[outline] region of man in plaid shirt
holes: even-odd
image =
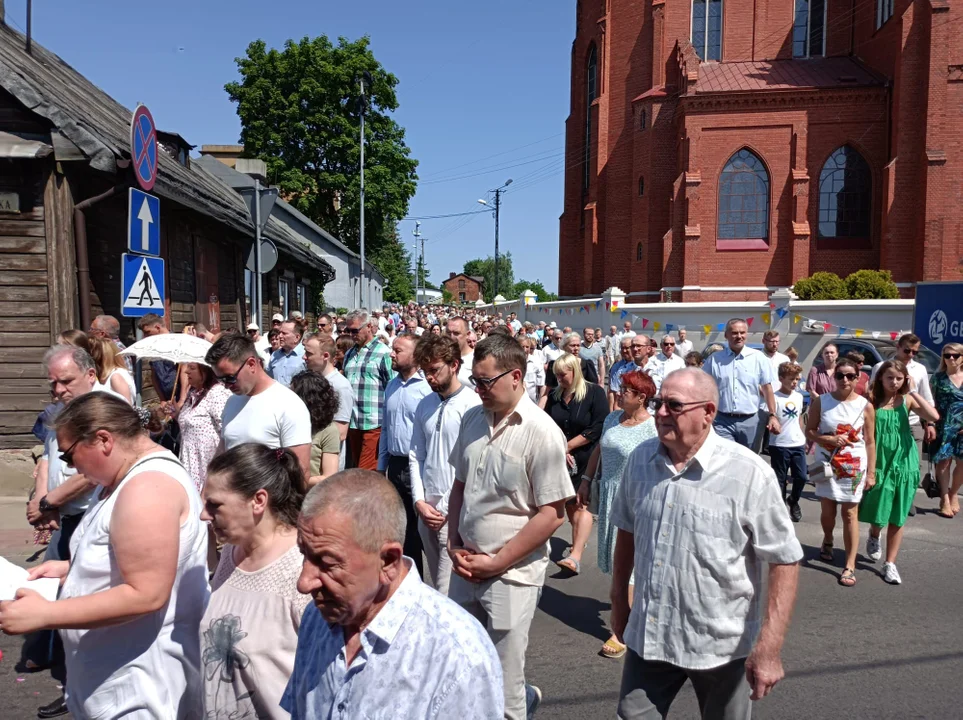
[[[383,416],[386,387],[395,374],[391,368],[390,348],[375,338],[377,327],[365,310],[357,310],[350,313],[346,318],[343,334],[353,337],[356,345],[346,353],[343,364],[343,373],[355,392],[356,400],[348,431],[349,451],[353,467],[377,471],[379,442]]]

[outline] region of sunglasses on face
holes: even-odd
[[[857,379],[858,375],[854,373],[848,373],[836,372],[834,375],[835,380],[839,381],[846,380],[851,382]]]
[[[81,439],[78,439],[66,450],[59,453],[59,457],[61,462],[66,465],[73,466],[73,451],[76,446],[81,442]]]
[[[906,355],[915,356],[921,353],[919,349],[913,349],[901,348],[902,352],[906,354]]]
[[[214,377],[216,381],[228,386],[236,384],[240,373],[248,362],[246,360],[236,372],[232,374],[218,375],[214,372]]]
[[[469,378],[473,386],[486,391],[491,389],[491,388],[499,379],[512,372],[512,370],[508,370],[492,378],[481,378],[473,376]]]
[[[361,330],[361,328],[343,328],[342,333],[353,336],[358,334]]]
[[[664,405],[671,414],[680,414],[688,406],[705,405],[707,401],[692,401],[686,402],[670,399],[665,399],[657,397],[651,399],[650,404],[654,411],[658,412]]]
[[[942,359],[949,359],[958,360],[963,356],[959,353],[946,353],[942,355]]]

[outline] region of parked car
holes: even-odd
[[[895,341],[878,339],[844,339],[834,340],[828,337],[826,342],[832,342],[838,347],[840,357],[854,349],[865,356],[865,363],[862,369],[866,374],[871,374],[873,366],[880,362],[893,359],[896,355],[897,345]],[[937,372],[940,362],[940,357],[926,347],[921,346],[917,361],[923,364],[930,376]],[[822,359],[818,354],[814,361],[814,365],[822,365]]]

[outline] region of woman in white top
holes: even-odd
[[[288,718],[279,704],[293,668],[301,618],[311,596],[300,594],[296,587],[302,564],[295,527],[302,500],[299,459],[289,450],[269,448],[260,444],[246,442],[216,457],[209,467],[203,493],[204,509],[200,519],[210,522],[218,539],[226,543],[212,581],[213,593],[200,627],[203,669],[205,718]]]
[[[816,494],[821,504],[821,521],[824,537],[819,557],[825,562],[833,562],[833,536],[837,504],[841,503],[844,529],[845,565],[838,583],[848,587],[855,585],[855,563],[859,539],[857,512],[864,491],[875,486],[875,413],[872,404],[856,392],[860,369],[852,359],[842,358],[836,362],[833,377],[836,387],[834,391],[814,397],[810,408],[806,430],[806,438],[817,445],[817,460],[823,464],[822,477],[816,477]]]
[[[151,441],[144,427],[151,416],[106,393],[91,393],[73,400],[57,418],[55,427],[62,460],[103,488],[96,503],[89,508],[71,539],[71,561],[48,561],[31,571],[30,578],[60,578],[62,585],[60,599],[53,603],[30,591],[20,590],[20,599],[0,606],[0,625],[6,633],[23,633],[45,628],[60,630],[66,654],[66,696],[68,708],[75,718],[142,720],[169,720],[198,717],[201,687],[198,627],[209,597],[206,563],[207,534],[200,521],[201,502],[186,471],[174,455]]]
[[[90,349],[90,353],[96,364],[99,382],[111,391],[132,405],[136,396],[136,386],[133,377],[128,370],[114,343],[108,339],[89,336],[88,341]]]

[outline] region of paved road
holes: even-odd
[[[879,567],[860,558],[856,588],[842,588],[835,583],[843,553],[837,549],[837,566],[832,569],[816,559],[821,535],[818,525],[818,504],[806,493],[803,522],[795,527],[806,552],[795,616],[783,656],[788,675],[769,698],[755,705],[756,718],[869,718],[873,719],[960,718],[963,694],[957,675],[963,659],[963,626],[957,620],[956,605],[963,596],[963,518],[951,522],[935,515],[936,504],[919,493],[917,505],[927,510],[909,521],[899,566],[905,583],[898,587],[887,586],[878,575]],[[537,717],[578,720],[614,717],[621,663],[603,658],[596,653],[608,634],[608,578],[596,570],[594,536],[579,577],[572,578],[550,573],[533,627],[529,650],[529,679],[543,689],[544,701]],[[11,720],[33,718],[36,706],[54,697],[57,682],[46,675],[25,676],[14,671],[20,640],[0,635],[0,646],[5,656],[0,665],[0,717]],[[691,718],[699,716],[694,695],[688,685],[677,699],[670,717]],[[557,556],[565,546],[569,529],[563,527],[552,545]],[[837,547],[842,540],[837,529]]]

